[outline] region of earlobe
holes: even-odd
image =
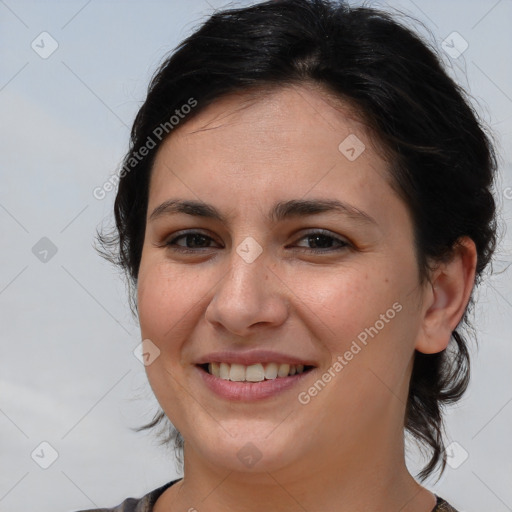
[[[441,263],[434,272],[431,280],[426,286],[426,293],[429,299],[424,302],[425,308],[423,314],[422,323],[415,346],[416,350],[423,353],[430,354],[440,352],[447,347],[453,331],[459,323],[467,306],[474,285],[477,257],[476,247],[472,239],[465,237],[458,240],[451,260]]]

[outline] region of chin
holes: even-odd
[[[218,437],[202,436],[197,441],[196,446],[199,456],[209,461],[212,466],[225,471],[241,473],[260,473],[275,472],[295,463],[301,457],[297,450],[297,444],[293,442],[294,436],[281,437],[274,433],[256,434],[251,429],[239,430],[237,436],[231,437],[221,428]],[[273,432],[270,428],[267,432]]]

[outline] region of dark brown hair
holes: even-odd
[[[276,0],[249,7],[216,12],[165,60],[152,79],[146,99],[139,111],[132,127],[130,148],[125,157],[114,208],[117,229],[110,234],[97,234],[102,249],[100,253],[125,271],[130,285],[130,303],[133,313],[137,311],[135,292],[145,231],[150,174],[155,155],[163,140],[172,134],[174,116],[182,124],[201,112],[206,106],[225,95],[244,90],[314,82],[357,108],[389,154],[392,182],[410,211],[414,224],[415,245],[421,283],[427,279],[434,263],[450,258],[461,236],[468,236],[475,242],[477,251],[476,285],[490,260],[496,245],[495,203],[491,190],[494,183],[497,164],[491,140],[465,92],[448,75],[434,49],[416,34],[388,13],[371,8],[350,6],[325,0]],[[465,327],[472,329],[467,317],[474,304],[473,295],[446,351],[429,355],[415,352],[404,427],[430,451],[430,459],[419,475],[423,480],[441,463],[441,474],[446,464],[443,440],[442,406],[459,401],[468,386],[470,364]],[[167,436],[162,443],[173,440],[180,450],[184,440],[160,410],[151,422],[137,429],[153,428],[163,421]],[[155,146],[141,159],[140,149],[151,141]],[[193,98],[194,108],[182,110]]]

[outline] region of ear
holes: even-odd
[[[441,263],[433,273],[430,281],[425,285],[423,305],[423,316],[415,347],[420,352],[427,354],[437,353],[447,348],[452,332],[458,325],[463,315],[469,300],[474,284],[477,259],[477,253],[474,241],[468,237],[462,237],[457,241],[453,256],[448,262]]]

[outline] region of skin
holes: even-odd
[[[414,349],[430,354],[444,349],[463,314],[474,283],[476,252],[473,241],[465,238],[452,260],[439,266],[426,284],[420,285],[409,210],[391,187],[386,160],[351,107],[335,101],[318,87],[311,84],[277,89],[262,95],[237,94],[218,100],[193,118],[179,125],[159,149],[151,178],[146,230],[138,281],[138,305],[142,339],[151,339],[161,353],[146,369],[149,382],[163,410],[185,439],[183,480],[169,488],[156,502],[155,511],[220,510],[331,511],[431,512],[435,505],[435,496],[416,482],[404,464],[403,424]],[[229,401],[212,393],[197,376],[194,360],[214,350],[245,350],[271,349],[314,361],[317,367],[300,385],[268,399],[250,403]],[[272,224],[265,215],[278,200],[335,198],[355,206],[377,221],[369,225],[335,212],[295,217]],[[397,302],[402,308],[307,405],[300,403],[296,395],[312,386],[352,344],[359,334],[378,320]],[[231,219],[226,222],[179,213],[149,220],[152,210],[170,198],[191,199],[211,204]],[[355,134],[367,148],[352,162],[337,147],[349,134]],[[235,249],[250,235],[262,247],[262,254],[248,264]],[[252,467],[245,467],[236,454],[250,441],[262,456]],[[182,238],[169,245],[179,230],[195,229],[211,239]],[[322,228],[333,239],[322,239],[319,246],[305,235]],[[178,253],[176,247],[196,251],[190,254]],[[342,247],[335,238],[350,243]]]

